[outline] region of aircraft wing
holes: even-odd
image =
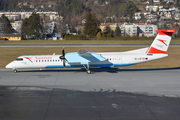
[[[84,64],[88,64],[92,62],[96,62],[105,61],[106,59],[99,54],[91,52],[79,53],[80,52],[75,52],[73,53],[68,53],[65,55],[66,61],[66,62],[70,64],[77,63]]]

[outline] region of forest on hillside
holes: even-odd
[[[40,10],[53,10],[58,11],[59,15],[63,16],[67,23],[74,24],[72,25],[78,24],[78,21],[82,21],[82,20],[87,12],[95,13],[96,14],[99,21],[100,22],[123,22],[127,21],[128,23],[128,20],[121,19],[121,17],[125,17],[128,16],[131,18],[134,13],[138,11],[137,7],[136,6],[133,2],[126,0],[79,0],[26,0],[29,4],[35,6],[34,8],[30,8],[29,6],[23,6],[24,0],[0,0],[0,11],[22,11],[27,10],[25,11],[31,10],[35,10],[33,9]],[[52,5],[52,7],[49,7],[49,5]],[[43,4],[43,8],[42,6]]]

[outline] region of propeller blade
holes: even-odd
[[[65,52],[63,48],[62,52],[62,56],[65,56]]]
[[[64,69],[66,67],[65,64],[66,60],[64,58],[63,63]]]
[[[63,65],[65,68],[66,59],[65,58],[65,54],[64,47],[62,51],[62,56],[58,57],[62,60],[63,60]]]

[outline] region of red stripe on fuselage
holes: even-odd
[[[33,61],[28,57],[23,57],[29,60],[31,62]]]
[[[146,53],[151,54],[166,54],[166,51],[159,50],[151,46],[150,46],[146,52]]]

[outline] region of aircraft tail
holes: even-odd
[[[166,54],[168,48],[173,34],[175,31],[175,29],[161,29],[156,31],[158,34],[151,45],[151,47],[150,45],[146,52],[148,54]]]

